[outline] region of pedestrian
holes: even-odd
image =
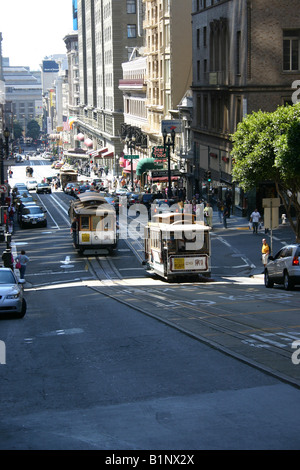
[[[225,205],[223,212],[223,222],[224,228],[227,228],[227,220],[230,214],[229,212],[229,208],[226,206]]]
[[[228,209],[228,218],[230,218],[230,214],[232,203],[232,199],[230,191],[227,191],[225,195],[225,204]]]
[[[250,222],[252,222],[253,230],[253,234],[256,233],[257,235],[258,231],[258,228],[259,222],[261,218],[261,216],[257,209],[257,207],[252,213],[250,216]]]
[[[76,246],[76,242],[77,226],[77,219],[75,218],[73,218],[71,225],[71,235],[72,233],[74,247]]]
[[[205,208],[204,209],[204,214],[206,218],[207,225],[212,228],[213,226],[213,210],[210,204],[211,203],[207,203]]]
[[[29,259],[26,254],[25,250],[21,250],[21,254],[16,257],[16,261],[20,263],[20,279],[24,280],[24,276],[26,271],[27,264],[29,260]]]
[[[219,218],[220,223],[222,223],[223,219],[223,214],[224,208],[223,201],[219,199],[217,203],[217,206]]]
[[[262,262],[264,266],[265,268],[266,266],[268,261],[269,253],[270,255],[270,250],[269,246],[266,241],[266,239],[263,239],[262,242]]]

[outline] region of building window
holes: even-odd
[[[197,48],[200,48],[200,28],[198,28],[197,31]]]
[[[127,25],[127,37],[130,38],[136,38],[136,25],[134,24],[132,25]]]
[[[136,0],[127,0],[127,13],[130,14],[136,14]]]
[[[240,59],[241,57],[241,31],[237,31],[236,40],[236,74],[239,75],[240,75],[241,71],[240,67],[241,63]]]
[[[299,71],[299,59],[300,49],[299,45],[300,43],[300,30],[291,30],[283,32],[283,71]]]

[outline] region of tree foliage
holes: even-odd
[[[27,137],[32,137],[30,138],[36,139],[39,137],[40,133],[40,127],[37,121],[36,120],[32,120],[28,122],[27,127]]]
[[[22,135],[23,129],[21,125],[18,121],[14,121],[13,126],[13,133],[14,139],[19,139]]]
[[[233,159],[233,179],[246,191],[258,186],[263,181],[269,181],[274,182],[278,193],[281,198],[286,210],[287,216],[299,242],[300,242],[300,208],[298,197],[300,190],[300,103],[290,106],[281,106],[273,113],[259,111],[247,116],[242,122],[238,124],[237,130],[231,137],[233,145],[232,155]],[[297,219],[295,223],[291,216],[291,207],[295,208]]]

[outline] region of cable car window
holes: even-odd
[[[103,218],[104,231],[114,230],[113,229],[113,217],[107,216]]]
[[[81,222],[81,230],[89,230],[90,227],[89,222],[89,217],[83,216],[82,216],[80,220]]]
[[[99,224],[101,219],[100,216],[93,216],[92,219],[92,230],[95,231],[99,230],[100,225],[97,224]]]

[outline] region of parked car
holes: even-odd
[[[300,244],[293,244],[283,247],[274,257],[269,255],[269,260],[264,272],[264,281],[267,288],[273,287],[275,282],[277,284],[282,284],[285,290],[292,289],[296,285],[300,285],[300,266],[299,262],[300,254]]]
[[[36,205],[32,206],[26,206],[22,211],[22,215],[20,221],[21,228],[23,228],[27,227],[31,225],[40,225],[44,227],[47,227],[46,211],[44,210],[40,207]]]
[[[38,205],[33,200],[29,202],[21,202],[17,207],[17,220],[20,225],[21,225],[22,217],[24,209],[28,207],[34,207]]]
[[[27,188],[25,184],[26,183],[16,183],[14,186],[13,190],[16,191],[19,189],[22,189],[27,190]]]
[[[7,314],[11,315],[15,314],[19,318],[23,318],[26,312],[26,303],[25,299],[23,295],[23,288],[19,283],[17,278],[13,271],[9,268],[2,267],[0,270],[0,314]]]
[[[36,190],[37,186],[37,184],[38,184],[36,180],[31,179],[26,181],[26,186],[28,191],[32,190]]]
[[[51,185],[48,183],[40,183],[37,185],[36,192],[38,194],[43,194],[47,193],[51,194],[52,190],[51,189]]]
[[[26,186],[25,187],[25,188],[18,187],[14,193],[15,193],[15,197],[24,197],[24,195],[30,196],[28,195],[30,195],[28,190]]]

